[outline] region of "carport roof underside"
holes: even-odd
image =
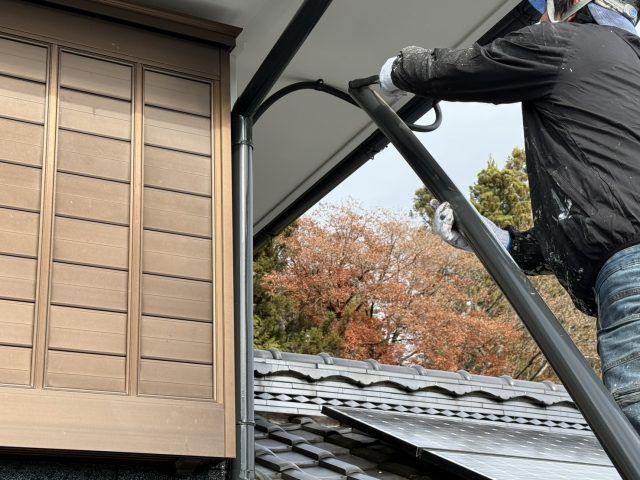
[[[518,0],[405,0],[398,2],[374,0],[333,1],[277,82],[271,93],[295,82],[323,79],[328,84],[346,91],[349,80],[376,74],[383,61],[404,46],[463,47],[481,39],[488,40],[506,28],[514,29],[512,18],[524,14],[526,2]],[[351,104],[310,89],[289,94],[271,107],[254,127],[254,204],[253,213],[256,244],[276,233],[317,201],[362,164],[385,143],[384,139],[360,147],[376,130],[367,116]],[[233,53],[235,71],[232,96],[241,94],[300,6],[300,0],[180,0],[136,0],[139,4],[176,11],[201,18],[229,24],[243,28]],[[413,99],[405,108],[414,121],[430,108],[421,100]],[[395,108],[400,108],[407,100],[396,101]]]

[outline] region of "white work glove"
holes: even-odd
[[[380,85],[380,89],[382,93],[390,97],[400,97],[406,95],[407,92],[401,90],[394,85],[391,77],[392,69],[393,64],[397,57],[392,57],[387,60],[383,65],[380,71],[379,77]]]
[[[435,211],[432,226],[434,231],[446,242],[456,248],[468,251],[472,251],[470,246],[464,235],[453,227],[454,219],[454,214],[453,210],[448,202],[441,203],[432,198],[430,204]],[[509,232],[500,228],[487,218],[482,217],[482,219],[492,232],[503,247],[509,251],[511,241]]]

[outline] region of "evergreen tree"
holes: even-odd
[[[282,241],[293,233],[297,227],[295,222],[277,237],[273,239],[254,255],[254,347],[262,349],[277,348],[285,350],[287,346],[286,335],[287,326],[293,322],[296,315],[296,307],[292,299],[286,295],[267,291],[264,286],[264,278],[268,275],[286,268],[288,261],[288,252]]]
[[[415,191],[414,195],[412,215],[417,215],[423,222],[426,227],[430,230],[434,209],[431,207],[430,202],[434,197],[432,193],[424,186]]]
[[[499,169],[494,159],[490,157],[486,168],[479,172],[476,183],[470,189],[471,201],[481,215],[485,216],[501,227],[512,226],[519,230],[526,230],[532,226],[532,216],[524,150],[519,148],[514,148],[504,167]]]

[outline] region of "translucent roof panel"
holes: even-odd
[[[588,431],[579,432],[554,428],[527,426],[469,419],[454,419],[414,414],[373,411],[363,409],[324,407],[323,413],[364,432],[407,450],[425,462],[438,466],[469,479],[514,480],[539,479],[544,478],[558,480],[619,480],[620,477],[594,435]]]

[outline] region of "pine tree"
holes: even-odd
[[[512,226],[519,230],[526,230],[532,226],[532,216],[528,183],[526,169],[526,161],[524,149],[514,148],[504,167],[499,169],[494,159],[490,157],[486,168],[479,172],[476,183],[470,189],[471,201],[480,214],[490,219],[500,227]]]

